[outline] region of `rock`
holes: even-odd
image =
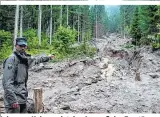
[[[47,84],[50,83],[46,80],[43,80],[42,82],[43,84]]]
[[[100,62],[99,66],[101,69],[106,69],[108,66],[109,62],[108,58],[103,58],[101,64]]]
[[[98,60],[98,62],[102,61],[102,57],[98,56],[94,57],[93,60],[97,62]]]
[[[123,78],[120,78],[120,80],[123,80]]]
[[[156,55],[160,56],[160,51],[158,49],[155,53]]]
[[[154,53],[150,53],[145,50],[139,54],[144,56],[142,59],[142,64],[139,68],[143,82],[135,82],[134,80],[136,68],[139,59],[138,56],[133,54],[131,49],[127,49],[121,50],[121,47],[118,46],[123,44],[128,41],[128,39],[120,41],[120,39],[117,39],[117,36],[112,35],[111,39],[106,39],[106,41],[111,43],[105,43],[105,40],[98,40],[97,47],[100,48],[100,53],[93,58],[89,58],[83,57],[76,60],[72,59],[68,61],[57,62],[53,63],[52,70],[45,70],[38,73],[32,72],[30,74],[28,89],[29,87],[29,94],[31,97],[33,93],[32,89],[38,86],[42,86],[44,91],[44,100],[45,107],[43,112],[48,113],[62,114],[63,113],[119,113],[150,112],[154,111],[157,113],[160,111],[158,103],[160,102],[160,93],[156,93],[160,90],[157,88],[159,85],[158,79],[152,79],[160,76],[160,61],[159,56]],[[133,57],[132,64],[128,65],[128,61]],[[33,107],[32,102],[29,108],[31,113]],[[115,40],[113,43],[112,39]],[[47,66],[45,65],[43,69]],[[106,51],[103,49],[106,48]],[[112,55],[113,57],[108,56]],[[150,75],[148,74],[153,73]]]
[[[76,65],[79,61],[72,61],[69,63],[69,67]]]
[[[0,81],[2,79],[3,75],[4,74],[0,75]]]
[[[70,110],[70,106],[68,105],[63,105],[59,108],[65,110]]]
[[[160,72],[160,68],[159,67],[156,71],[156,72]]]
[[[107,77],[112,76],[112,75],[115,70],[114,65],[113,64],[109,64],[108,66],[106,75]]]
[[[159,75],[152,73],[150,73],[149,76],[151,76],[153,79],[158,78],[159,78]]]
[[[0,100],[1,101],[3,101],[3,97],[1,95]]]
[[[91,67],[86,68],[84,72],[82,73],[84,77],[85,78],[89,78],[90,77],[94,78],[98,76],[96,75],[100,73],[100,69],[98,67],[94,66],[93,66]]]
[[[108,64],[104,63],[100,63],[99,66],[101,69],[106,69],[108,66]]]

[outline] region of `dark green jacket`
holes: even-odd
[[[40,63],[49,61],[49,57],[43,57],[35,58],[30,56],[22,55],[17,52],[11,54],[6,61],[4,68],[3,77],[2,82],[4,90],[4,103],[6,107],[10,107],[12,103],[24,104],[26,103],[28,95],[27,87],[28,73],[28,68],[32,66]],[[22,62],[15,54],[15,53],[22,58]]]

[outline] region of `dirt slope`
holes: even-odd
[[[160,74],[160,53],[159,51],[152,53],[149,47],[141,48],[139,49],[142,62],[139,72],[140,70],[141,81],[135,81],[135,70],[137,66],[137,59],[133,57],[133,50],[128,50],[124,49],[119,45],[123,45],[125,43],[129,43],[130,39],[124,39],[116,34],[112,34],[104,39],[98,39],[96,42],[99,49],[99,53],[92,59],[88,58],[77,60],[73,60],[56,63],[49,63],[45,65],[45,68],[53,68],[51,69],[42,69],[30,70],[29,75],[28,87],[29,93],[29,97],[32,97],[33,91],[32,89],[38,87],[43,87],[44,112],[49,113],[159,113],[160,111]],[[0,93],[2,95],[2,89]]]

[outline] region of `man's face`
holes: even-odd
[[[27,48],[27,46],[25,45],[16,45],[16,50],[20,52],[21,53],[25,53],[25,51]]]

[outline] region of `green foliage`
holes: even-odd
[[[23,36],[27,39],[27,43],[30,50],[30,48],[38,49],[38,39],[37,34],[35,29],[29,29],[25,31],[24,30]]]
[[[155,36],[156,39],[160,41],[160,33],[157,33]]]
[[[82,56],[87,56],[92,57],[95,53],[96,48],[92,48],[87,45],[87,41],[91,39],[91,31],[88,30],[85,34],[83,41],[84,43],[79,46],[75,47],[72,47],[72,46],[75,42],[77,34],[77,32],[76,31],[69,28],[59,27],[59,28],[55,34],[54,36],[54,40],[50,46],[47,42],[48,39],[44,33],[42,33],[42,44],[39,48],[38,43],[38,39],[36,31],[37,30],[31,29],[24,31],[23,36],[27,38],[28,46],[27,53],[31,54],[32,55],[37,55],[42,53],[49,54],[54,54],[55,56],[55,57],[54,61],[58,61],[69,57],[74,58],[76,58]],[[0,31],[0,36],[3,41],[3,45],[1,45],[0,56],[1,54],[0,59],[1,61],[9,56],[12,52],[12,44],[6,42],[12,42],[11,39],[11,33],[3,31]]]
[[[94,56],[96,52],[96,48],[94,48],[90,46],[87,44],[81,44],[75,47],[72,47],[71,49],[71,53],[66,56],[67,58],[71,58],[76,59],[76,58],[87,57],[85,56],[89,57],[93,57]]]
[[[40,48],[44,49],[48,49],[49,43],[49,39],[46,35],[46,34],[42,32],[41,35],[42,41],[41,39],[42,42]]]
[[[153,6],[149,5],[145,5],[147,6],[140,6],[139,9],[139,18],[138,22],[139,26],[138,24],[138,29],[140,29],[141,36],[139,40],[138,41],[139,44],[144,45],[149,45],[151,42],[150,38],[148,38],[148,35],[151,35],[155,33],[156,21],[155,19],[154,21],[154,16],[157,10],[156,6],[152,5]]]
[[[89,30],[87,31],[86,32],[82,40],[83,44],[84,43],[92,39],[91,31]]]
[[[50,53],[55,54],[55,59],[53,60],[57,61],[67,58],[78,58],[82,56],[87,56],[92,57],[95,53],[96,49],[91,47],[87,44],[87,41],[91,39],[91,31],[88,31],[86,32],[84,37],[82,41],[84,42],[80,45],[76,43],[76,46],[73,46],[73,44],[74,44],[77,33],[75,30],[72,30],[68,28],[61,27],[60,26],[58,30],[54,35],[54,37],[53,46],[51,46],[49,47]]]
[[[152,43],[152,48],[155,49],[160,49],[160,43]]]
[[[105,17],[106,19],[105,23],[106,21],[107,24],[107,30],[108,28],[109,32],[113,33],[112,32],[118,31],[117,32],[121,30],[119,29],[120,27],[121,22],[120,24],[121,20],[120,22],[120,13],[119,6],[107,6],[107,10],[106,13],[107,11],[107,17]]]
[[[49,45],[49,41],[48,34],[49,36],[50,14],[50,6],[42,6],[42,29],[41,38],[42,38],[41,42],[41,46],[39,46],[38,41],[37,31],[38,25],[38,6],[34,5],[31,5],[27,6],[23,6],[23,36],[26,37],[28,44],[28,52],[33,55],[43,53],[52,54],[52,53],[56,55],[56,59],[62,59],[69,56],[76,56],[76,55],[75,51],[82,54],[79,55],[87,54],[92,56],[94,52],[95,49],[93,48],[88,47],[87,42],[87,41],[91,39],[92,35],[93,28],[96,20],[95,19],[95,5],[92,10],[92,12],[89,5],[82,6],[76,5],[78,6],[68,6],[68,25],[75,30],[73,30],[69,28],[59,27],[59,23],[60,11],[61,6],[54,6],[53,5],[52,10],[54,14],[52,15],[53,23],[52,25],[53,29],[52,45]],[[0,31],[0,55],[1,55],[0,59],[6,58],[12,51],[12,41],[14,29],[14,26],[15,6],[1,6],[0,11],[0,30],[6,30],[4,31]],[[98,20],[101,24],[99,29],[103,28],[102,32],[105,34],[107,30],[107,23],[108,17],[104,5],[99,5],[101,6],[97,6],[97,16]],[[77,38],[77,34],[76,30],[78,30],[78,23],[79,25],[79,38],[82,43],[83,41],[83,46],[81,45],[80,47],[74,48],[72,46],[75,42]],[[67,22],[67,12],[65,4],[63,7],[63,13],[62,26],[66,26]],[[6,31],[11,31],[9,32],[4,32]],[[79,14],[79,18],[78,20],[78,16]]]
[[[90,57],[94,57],[93,56],[96,52],[96,48],[93,48],[89,46],[89,45],[85,43],[86,44],[82,44],[76,49],[80,52],[79,53],[86,55]]]
[[[37,32],[35,29],[29,29],[25,31],[24,30],[23,36],[26,37],[29,49],[40,49],[38,48],[45,49],[49,49],[47,47],[48,41],[47,43],[48,39],[44,33],[41,34],[42,41],[41,39],[42,43],[41,41],[41,46],[39,46]]]
[[[0,61],[1,61],[9,56],[10,53],[11,55],[12,49],[12,37],[11,33],[3,30],[0,30]]]
[[[160,49],[160,33],[158,33],[154,36],[156,37],[152,40],[152,48],[155,49]]]
[[[141,6],[139,10],[139,19],[140,17],[139,21],[139,25],[141,32],[142,30],[141,34],[143,39],[147,36],[148,33],[149,35],[149,26],[151,22],[150,21],[149,14],[150,14],[149,10],[149,6]]]
[[[133,39],[132,42],[132,44],[137,45],[139,45],[139,41],[141,37],[141,31],[139,27],[139,9],[140,8],[136,7],[133,18],[131,25],[131,27],[130,34]]]
[[[127,44],[121,45],[122,48],[131,49],[129,48],[134,48],[136,46],[132,44],[127,43],[129,44]]]
[[[10,46],[5,43],[2,45],[2,49],[0,49],[0,61],[2,61],[9,56],[12,52],[12,46]]]
[[[121,23],[120,21],[121,25],[121,26],[123,34],[128,35],[129,35],[130,28],[132,21],[133,15],[134,17],[134,12],[136,7],[132,5],[133,6],[129,5],[122,5],[124,6],[120,6],[120,15]]]
[[[130,34],[133,39],[132,42],[132,44],[137,45],[150,45],[151,41],[150,35],[154,35],[157,31],[157,29],[156,29],[158,21],[157,18],[159,18],[160,14],[157,14],[158,10],[158,7],[155,5],[147,5],[145,6],[137,6],[134,12],[134,16],[132,20]],[[155,44],[156,43],[152,44],[155,48]]]
[[[13,32],[14,28],[14,24],[15,10],[15,5],[0,5],[0,30],[10,31]]]
[[[138,45],[150,45],[151,41],[151,39],[146,37],[143,37],[139,40]]]
[[[96,33],[96,20],[97,22],[97,29],[98,33],[97,31],[98,35],[96,36],[100,37],[106,34],[106,33],[108,29],[108,24],[109,26],[108,21],[109,21],[107,13],[105,9],[105,6],[103,5],[95,5],[90,7],[90,13],[89,11],[88,16],[85,17],[88,17],[89,15],[90,26],[91,24],[90,28],[92,32],[92,37],[95,37]],[[97,16],[97,20],[96,18]]]
[[[8,43],[8,45],[11,45],[11,40],[12,36],[10,32],[2,30],[0,30],[0,46],[4,43]]]
[[[67,28],[60,26],[57,31],[54,35],[54,39],[53,44],[57,51],[60,53],[66,54],[70,52],[70,47],[75,41],[75,39],[77,34],[76,30],[73,30],[69,28]]]

